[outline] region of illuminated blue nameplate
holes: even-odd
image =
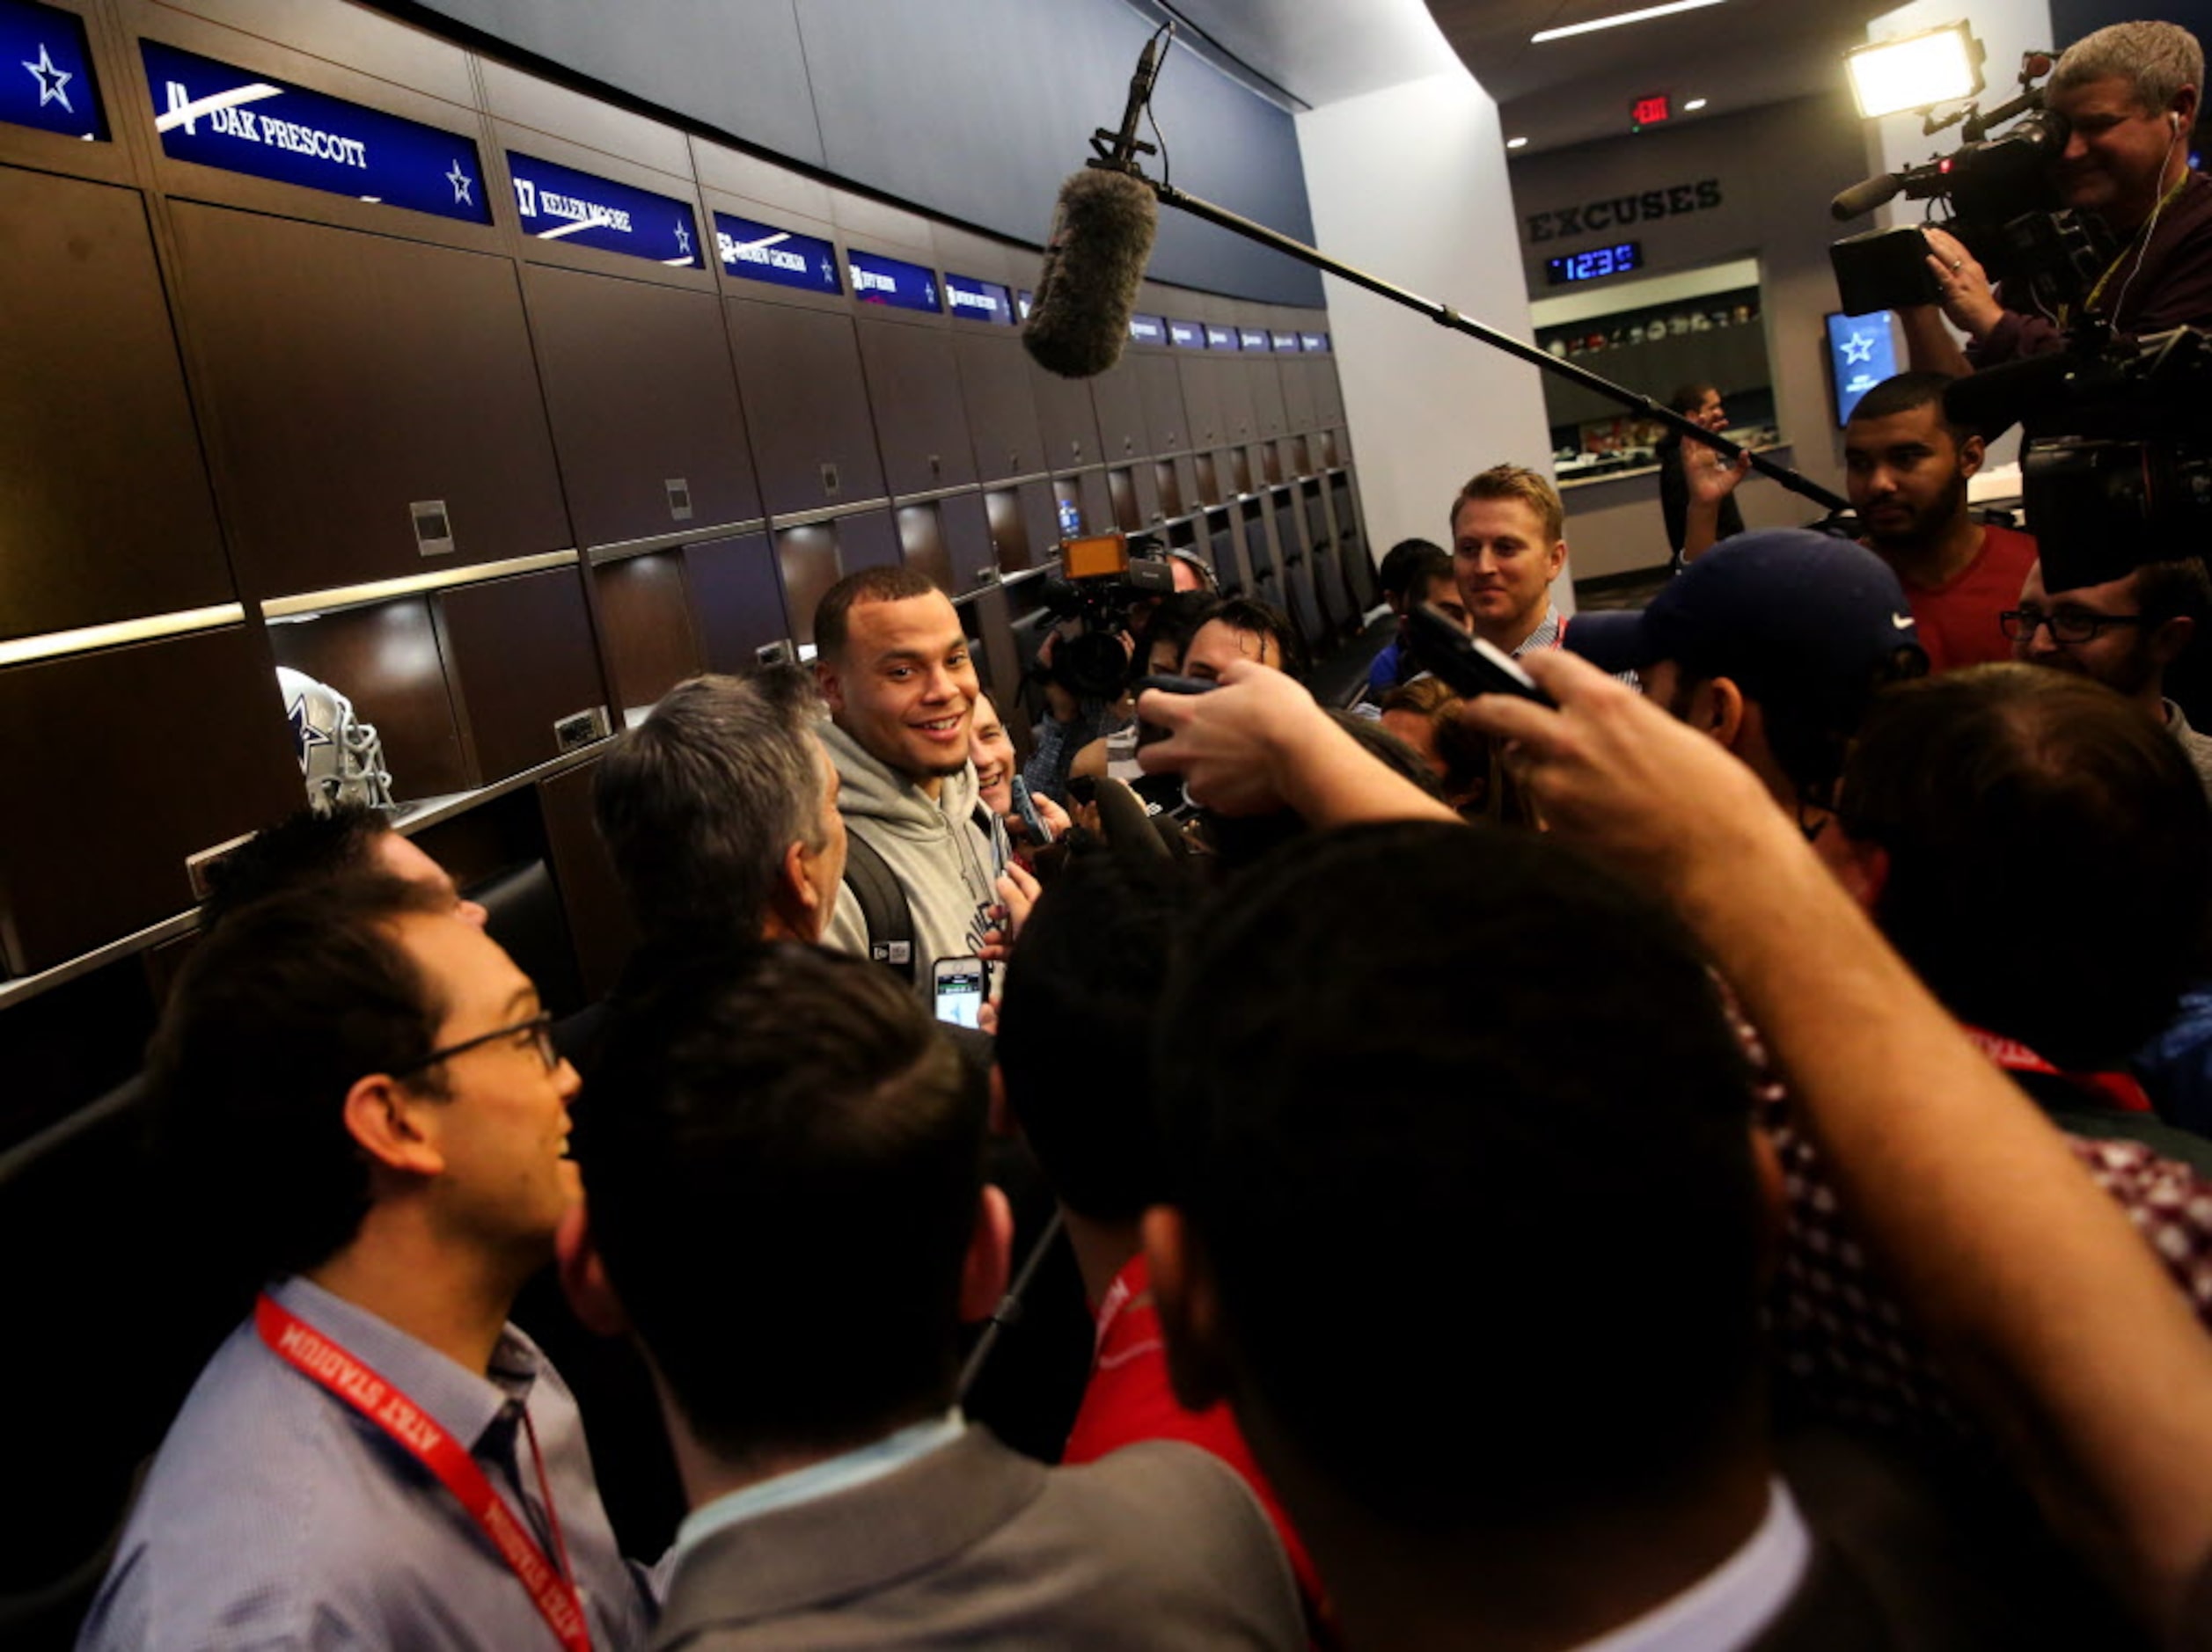
[[[1002,284],[962,276],[948,272],[943,278],[950,311],[956,316],[1001,325],[1014,325],[1015,318],[1013,297],[1007,287]]]
[[[1300,347],[1299,335],[1294,332],[1270,332],[1271,348],[1278,353],[1297,353]]]
[[[692,210],[682,201],[509,150],[507,157],[523,232],[535,238],[589,246],[677,267],[701,267]]]
[[[1205,336],[1208,347],[1218,350],[1236,350],[1240,348],[1239,337],[1236,329],[1208,323],[1205,328]]]
[[[1326,353],[1329,349],[1329,335],[1322,333],[1300,333],[1300,348],[1306,353]]]
[[[262,77],[147,40],[140,44],[164,150],[171,158],[476,223],[493,221],[476,148],[469,138]]]
[[[1172,319],[1168,322],[1170,344],[1181,348],[1201,349],[1207,347],[1206,330],[1198,323]]]
[[[1270,334],[1264,330],[1244,328],[1239,330],[1240,347],[1242,350],[1265,352],[1271,349]]]
[[[725,272],[734,277],[840,296],[844,290],[832,242],[719,212],[714,215],[719,255]]]
[[[895,259],[850,250],[847,256],[854,296],[862,301],[935,313],[941,310],[935,273],[927,267]]]
[[[0,0],[0,121],[86,140],[104,139],[107,135],[95,86],[83,24],[77,15],[23,0]]]
[[[1167,326],[1163,318],[1139,313],[1132,315],[1129,330],[1131,339],[1136,342],[1151,345],[1165,345],[1167,341]]]

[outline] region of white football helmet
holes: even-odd
[[[290,668],[278,666],[276,674],[289,721],[309,802],[319,813],[343,803],[392,811],[397,808],[376,728],[356,719],[351,701],[335,689]]]

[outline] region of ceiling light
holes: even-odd
[[[1858,48],[1845,55],[1860,114],[1871,118],[1972,97],[1982,90],[1982,50],[1965,23],[1959,23]]]
[[[1666,3],[1577,24],[1541,31],[1531,36],[1531,43],[1542,43],[1637,22],[1720,4],[1723,0],[1670,0]]]
[[[1701,110],[1707,106],[1708,100],[1703,97],[1687,100],[1683,106],[1684,112],[1694,112]]]
[[[1515,150],[1525,148],[1529,140],[1525,136],[1515,136],[1506,140],[1505,147],[1509,150]]]

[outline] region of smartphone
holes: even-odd
[[[1464,698],[1489,693],[1508,693],[1549,707],[1556,704],[1511,656],[1483,640],[1471,636],[1432,604],[1421,603],[1410,611],[1410,638],[1417,662]]]
[[[1135,686],[1138,691],[1154,691],[1179,695],[1193,695],[1211,691],[1220,686],[1219,681],[1162,673],[1154,673],[1139,679]]]
[[[971,1029],[979,1026],[979,1012],[985,991],[986,966],[981,958],[971,955],[935,960],[933,969],[933,988],[934,1013],[939,1021]]]
[[[1054,840],[1053,833],[1036,805],[1030,789],[1023,777],[1016,775],[1011,782],[1011,795],[1017,813],[1031,842],[1039,846],[1049,844]]]

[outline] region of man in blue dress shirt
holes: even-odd
[[[555,1052],[534,987],[504,952],[435,891],[388,879],[352,880],[270,898],[234,914],[201,945],[176,984],[151,1059],[173,1169],[206,1190],[209,1220],[242,1279],[267,1283],[255,1312],[210,1359],[165,1441],[80,1637],[80,1647],[182,1648],[360,1643],[414,1647],[642,1646],[655,1614],[646,1575],[623,1561],[599,1502],[575,1406],[560,1376],[506,1317],[517,1290],[551,1255],[553,1232],[579,1190],[566,1150],[576,1074]]]

